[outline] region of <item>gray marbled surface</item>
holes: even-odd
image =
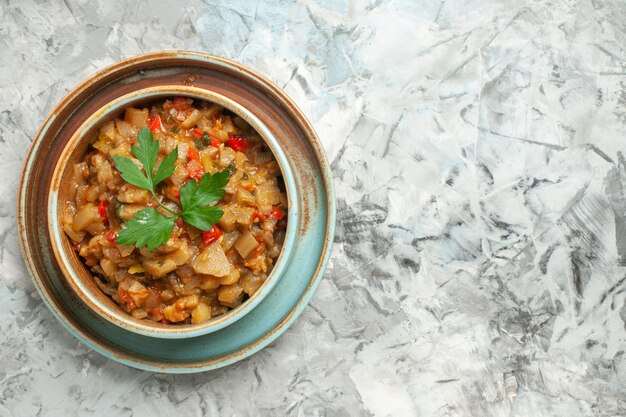
[[[142,416],[146,415],[279,416],[626,416],[626,138],[626,4],[622,1],[462,1],[446,0],[249,2],[245,1],[0,1],[0,249],[0,416]],[[29,279],[18,247],[15,214],[16,186],[28,146],[45,115],[77,82],[119,59],[149,51],[174,48],[203,51],[234,59],[268,76],[293,98],[316,127],[332,165],[338,200],[338,222],[332,259],[320,288],[301,318],[276,342],[248,360],[216,372],[186,376],[155,375],[117,364],[79,344],[46,310]]]

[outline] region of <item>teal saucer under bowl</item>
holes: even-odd
[[[122,61],[96,74],[67,95],[50,114],[35,138],[24,166],[18,199],[18,224],[24,257],[36,287],[45,303],[61,323],[75,336],[89,347],[116,361],[141,369],[173,373],[199,372],[226,366],[249,356],[266,346],[282,334],[304,309],[318,285],[330,255],[335,219],[335,204],[330,170],[319,141],[307,120],[283,92],[263,77],[236,63],[209,55],[187,52],[172,51],[148,54]],[[241,106],[258,120],[278,147],[278,152],[293,174],[292,197],[299,209],[289,219],[293,232],[289,255],[276,278],[256,304],[249,307],[246,313],[209,333],[192,334],[182,338],[165,338],[126,329],[97,313],[76,294],[56,260],[53,249],[54,242],[47,231],[51,220],[47,202],[52,198],[52,171],[72,136],[98,109],[138,90],[173,85],[184,85],[206,90]]]

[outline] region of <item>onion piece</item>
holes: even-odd
[[[180,124],[180,128],[184,129],[188,129],[196,125],[200,119],[201,117],[201,113],[196,109],[194,109],[190,115]]]

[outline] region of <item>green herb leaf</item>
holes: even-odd
[[[153,135],[147,127],[143,127],[138,135],[138,146],[132,146],[131,149],[133,154],[142,164],[148,179],[152,179],[153,171],[157,159],[159,148],[159,142],[154,140]]]
[[[219,200],[225,194],[224,187],[228,183],[229,175],[229,171],[222,171],[212,175],[209,172],[203,175],[199,183],[192,179],[188,180],[184,186],[180,188],[181,202],[183,212],[191,210],[197,207],[201,207]]]
[[[183,211],[182,217],[185,222],[192,225],[201,230],[211,230],[214,224],[216,224],[222,216],[224,214],[222,210],[214,206],[208,206],[206,207],[196,207],[190,210]]]
[[[136,247],[147,246],[148,250],[151,251],[169,240],[174,225],[175,217],[167,217],[161,214],[152,208],[146,208],[136,213],[134,218],[125,223],[123,228],[120,230],[116,239],[116,243],[126,245],[135,244]]]
[[[176,160],[178,155],[177,148],[163,159],[156,173],[154,173],[154,168],[156,164],[159,148],[159,142],[154,140],[153,134],[144,126],[138,135],[138,146],[132,146],[131,150],[133,154],[141,163],[145,172],[142,172],[130,159],[117,156],[114,157],[115,164],[121,175],[126,181],[141,188],[146,189],[154,193],[154,187],[173,173]]]
[[[155,186],[167,178],[172,175],[175,169],[175,163],[178,157],[178,146],[174,150],[163,159],[153,178],[153,185]]]
[[[183,220],[188,223],[202,230],[210,230],[215,223],[220,219],[223,214],[222,210],[215,207],[204,207],[218,200],[223,196],[225,192],[223,188],[228,183],[229,171],[223,171],[212,175],[209,173],[203,175],[199,183],[192,179],[188,180],[186,184],[180,188],[180,196]]]
[[[223,211],[216,207],[208,205],[217,201],[225,194],[224,187],[228,182],[229,170],[223,171],[212,175],[208,173],[202,176],[200,183],[193,179],[188,180],[180,189],[182,212],[179,213],[161,203],[155,193],[155,186],[163,181],[173,174],[178,156],[178,151],[177,147],[162,160],[158,168],[154,172],[159,150],[159,142],[154,140],[152,133],[145,126],[138,135],[138,145],[131,148],[133,154],[142,164],[145,173],[130,159],[117,156],[113,158],[117,168],[120,172],[123,179],[136,186],[151,191],[157,203],[166,211],[175,216],[169,217],[161,214],[153,208],[146,208],[136,213],[134,218],[126,222],[118,234],[117,243],[127,245],[133,244],[137,247],[147,246],[150,251],[168,241],[172,231],[175,219],[181,217],[188,223],[202,230],[210,230],[223,215]]]
[[[131,159],[117,156],[114,156],[114,161],[118,170],[119,170],[123,179],[127,182],[138,187],[149,190],[153,189],[151,180],[147,178],[143,172],[133,163]]]

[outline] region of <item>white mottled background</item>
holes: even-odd
[[[0,289],[0,416],[41,416],[393,416],[626,416],[626,145],[626,3],[617,0],[537,1],[506,0],[288,1],[17,1],[0,0]],[[203,51],[234,59],[268,76],[293,98],[318,130],[333,169],[338,201],[338,222],[332,261],[311,305],[288,332],[264,351],[228,369],[190,376],[167,376],[138,371],[108,360],[79,344],[46,310],[29,279],[18,248],[15,214],[16,186],[27,147],[47,112],[78,82],[115,61],[145,52],[173,48]]]

